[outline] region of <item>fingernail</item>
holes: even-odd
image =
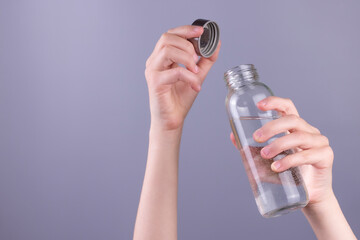
[[[201,31],[202,27],[196,26],[194,28],[193,26],[193,31],[196,32],[196,33]]]
[[[267,156],[268,156],[270,152],[270,148],[268,147],[264,147],[263,149],[262,147],[261,153],[262,151],[262,155]]]
[[[199,72],[199,69],[197,65],[196,64],[194,69],[196,74],[197,73]]]
[[[262,135],[262,131],[259,129],[257,130],[256,130],[254,134],[255,138],[255,140],[260,140],[260,139]]]
[[[281,165],[282,164],[278,161],[274,161],[276,162],[273,162],[271,166],[273,170],[277,170],[280,169]]]
[[[198,55],[196,54],[194,54],[193,57],[196,63],[198,60]]]

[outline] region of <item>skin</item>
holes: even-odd
[[[147,61],[145,74],[148,86],[150,103],[151,121],[149,136],[148,158],[135,226],[133,239],[137,240],[144,239],[168,240],[177,239],[177,206],[179,150],[183,126],[186,116],[196,97],[207,74],[218,57],[221,43],[212,58],[198,58],[192,45],[187,39],[200,36],[204,30],[200,27],[190,26],[183,26],[170,30],[162,35]],[[257,104],[261,110],[276,110],[282,114],[281,118],[268,123],[254,133],[254,139],[259,142],[263,142],[280,132],[289,132],[289,134],[276,140],[261,150],[262,158],[270,158],[287,149],[297,149],[295,153],[273,163],[270,168],[275,172],[280,172],[294,166],[301,166],[302,173],[307,186],[310,200],[308,205],[302,210],[313,229],[318,239],[356,239],[341,210],[332,189],[332,174],[333,152],[326,137],[321,135],[320,131],[299,117],[297,110],[291,100],[277,97],[268,97]],[[233,134],[229,136],[236,147]],[[180,63],[186,67],[179,67]]]

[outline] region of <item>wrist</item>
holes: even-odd
[[[165,128],[162,126],[158,124],[155,124],[151,123],[149,133],[150,137],[155,136],[157,137],[162,136],[171,137],[175,137],[180,135],[181,137],[183,127],[182,125],[176,128],[171,129]]]
[[[181,130],[183,127],[185,119],[185,118],[186,117],[181,114],[176,113],[176,114],[170,113],[172,114],[167,114],[167,116],[159,116],[162,114],[158,113],[155,113],[151,112],[151,129],[153,129],[157,131],[174,132]]]
[[[356,239],[346,219],[334,194],[327,197],[327,200],[322,201],[311,204],[302,210],[313,230],[318,239],[332,240],[333,239]]]
[[[303,213],[307,216],[317,215],[324,214],[330,209],[331,209],[337,206],[338,204],[337,200],[333,191],[331,190],[327,195],[323,197],[323,200],[313,203],[309,203],[306,207],[302,209]]]
[[[149,132],[149,139],[152,146],[167,147],[168,147],[175,144],[175,145],[179,145],[180,143],[182,132],[182,124],[180,127],[173,129],[167,129],[160,125],[151,123],[150,129]]]
[[[151,117],[150,132],[150,134],[172,135],[178,135],[182,133],[183,125],[184,121],[176,120],[163,120]]]

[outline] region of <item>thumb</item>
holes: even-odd
[[[168,30],[168,33],[174,34],[186,39],[188,39],[198,37],[203,33],[203,27],[190,25],[184,25],[186,26],[182,26]]]

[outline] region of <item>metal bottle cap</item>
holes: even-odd
[[[196,53],[200,56],[207,58],[211,57],[217,48],[218,42],[219,44],[220,35],[220,31],[218,26],[214,21],[202,19],[197,19],[191,24],[196,26],[200,26],[204,28],[203,34],[198,38],[192,38],[188,40],[194,45]]]

